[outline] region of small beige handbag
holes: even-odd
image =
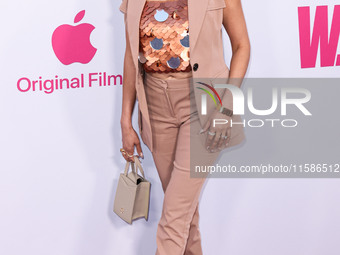
[[[138,218],[143,217],[148,220],[149,207],[150,197],[150,193],[151,183],[145,179],[145,175],[143,169],[139,160],[137,156],[134,156],[135,162],[126,162],[125,170],[123,174],[122,172],[120,175],[116,192],[115,197],[113,211],[121,218],[131,225],[133,220]],[[131,163],[132,172],[128,173],[129,166]],[[138,167],[142,175],[141,177],[138,173]]]

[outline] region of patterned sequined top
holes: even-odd
[[[144,8],[142,12],[140,23],[140,30],[139,61],[142,63],[143,67],[146,72],[186,72],[191,71],[191,66],[189,62],[189,36],[187,0],[172,0],[150,1],[146,0]]]

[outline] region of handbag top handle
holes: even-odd
[[[128,171],[130,163],[131,163],[132,167],[131,167],[136,179],[137,179],[137,172],[139,167],[141,173],[142,173],[143,178],[145,179],[145,175],[143,169],[139,160],[137,156],[134,155],[135,162],[131,162],[127,161],[126,164],[124,173],[127,177],[128,173]],[[136,172],[135,169],[135,163],[136,165]]]

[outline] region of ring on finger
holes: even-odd
[[[208,131],[208,134],[213,136],[214,134],[215,136],[216,132],[212,132]]]
[[[121,148],[120,151],[122,154],[123,155],[128,155],[128,157],[133,157],[133,155],[131,155],[128,153],[127,153],[125,149]]]
[[[129,156],[127,157],[132,157],[134,156],[129,154],[129,153],[125,153]]]

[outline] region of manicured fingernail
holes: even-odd
[[[141,156],[144,160],[144,156],[142,152],[140,154],[140,158]]]

